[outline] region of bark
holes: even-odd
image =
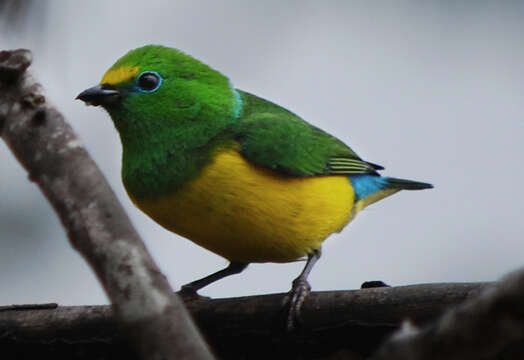
[[[415,326],[423,326],[433,321],[447,308],[477,295],[489,283],[454,284],[432,284],[364,289],[348,291],[314,292],[306,300],[303,309],[301,326],[293,333],[285,333],[285,317],[282,311],[282,302],[285,294],[278,294],[237,298],[192,301],[187,304],[197,323],[221,359],[259,359],[278,358],[297,359],[344,358],[363,359],[374,353],[382,342],[408,318]],[[111,358],[126,352],[108,306],[61,307],[46,309],[0,309],[0,334],[9,334],[0,338],[5,348],[32,351],[35,347],[41,352],[53,353],[54,358],[61,359],[73,349],[78,353],[86,354],[85,358]],[[524,356],[524,346],[520,346],[520,354]],[[23,347],[30,342],[33,348]]]
[[[422,359],[426,360],[441,359],[453,360],[474,359],[524,359],[524,352],[522,348],[524,344],[524,269],[507,276],[506,278],[481,292],[477,297],[470,299],[459,306],[451,308],[435,322],[423,327],[406,324],[387,341],[373,359],[378,360],[411,360]]]
[[[138,349],[144,359],[208,359],[212,357],[207,346],[199,334],[180,299],[173,292],[165,277],[161,274],[105,179],[84,148],[80,140],[58,111],[45,97],[41,87],[27,70],[31,62],[31,54],[28,50],[0,51],[0,135],[16,157],[29,174],[29,179],[37,184],[52,205],[60,219],[74,248],[79,251],[95,272],[111,301],[118,325],[126,332],[127,336]]]

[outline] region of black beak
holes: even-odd
[[[98,85],[85,90],[79,94],[76,98],[82,100],[88,105],[93,105],[93,106],[114,104],[122,98],[120,92],[113,88],[106,85]]]

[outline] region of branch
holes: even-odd
[[[441,359],[453,360],[484,359],[493,357],[510,348],[513,344],[518,343],[522,346],[524,342],[524,269],[510,275],[492,287],[487,288],[477,296],[458,306],[448,310],[436,322],[423,327],[419,327],[406,324],[389,339],[381,348],[373,360],[409,360],[422,359],[426,360]],[[513,353],[501,358],[508,359],[524,359],[524,351],[512,349]]]
[[[30,65],[32,57],[28,50],[0,51],[0,135],[29,174],[29,179],[35,181],[54,208],[66,230],[72,246],[80,252],[95,272],[111,301],[118,323],[137,346],[143,358],[166,359],[210,359],[211,355],[179,298],[173,292],[165,277],[159,271],[105,179],[82,145],[79,139],[57,110],[46,99],[40,86],[26,69]]]
[[[302,310],[303,324],[295,334],[284,334],[284,319],[282,309],[283,294],[195,301],[187,304],[197,323],[220,357],[226,359],[268,359],[272,358],[303,359],[324,358],[339,354],[353,354],[353,358],[360,359],[373,353],[384,339],[396,329],[404,319],[409,318],[414,324],[423,325],[433,320],[445,309],[477,294],[487,283],[465,284],[436,284],[375,288],[349,291],[315,292],[310,294]],[[53,344],[56,356],[58,344],[81,347],[83,353],[92,354],[93,348],[97,349],[104,344],[107,352],[120,353],[119,338],[109,308],[102,306],[84,306],[80,307],[60,307],[56,308],[0,311],[0,334],[5,334],[3,348],[9,348],[5,342],[23,347],[28,343]]]

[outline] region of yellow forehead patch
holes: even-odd
[[[138,67],[134,66],[122,66],[117,68],[108,70],[101,80],[101,84],[115,85],[123,83],[128,81],[132,79],[138,75],[139,71]]]

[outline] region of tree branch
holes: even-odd
[[[308,297],[303,308],[303,323],[296,333],[284,334],[284,315],[282,311],[282,302],[285,294],[278,294],[237,298],[193,301],[187,304],[197,323],[220,357],[226,359],[266,359],[270,358],[305,359],[327,358],[339,354],[351,354],[357,360],[373,354],[382,341],[398,327],[404,319],[409,319],[415,324],[421,326],[437,318],[445,309],[477,294],[487,283],[465,284],[433,284],[375,288],[349,291],[315,292]],[[84,354],[105,344],[105,353],[118,352],[119,338],[109,308],[102,306],[86,306],[82,307],[59,307],[55,309],[21,310],[0,311],[0,334],[10,334],[3,339],[12,345],[28,343],[53,344],[56,348],[60,343],[82,347]]]
[[[493,358],[512,344],[519,343],[524,346],[524,269],[508,276],[503,280],[481,292],[479,296],[472,298],[459,306],[451,308],[435,322],[424,327],[418,327],[406,324],[387,341],[373,359],[378,360],[413,360],[418,359],[431,360],[435,359],[460,360]],[[524,359],[524,352],[520,352],[517,357],[504,357],[504,359]]]
[[[179,298],[173,292],[167,281],[158,269],[103,176],[82,145],[79,139],[57,110],[46,100],[41,87],[29,73],[25,71],[31,62],[31,54],[28,50],[0,51],[0,134],[13,153],[28,172],[30,180],[35,181],[54,208],[66,230],[72,246],[80,252],[95,272],[111,301],[118,323],[138,347],[144,359],[208,359],[212,357]]]

